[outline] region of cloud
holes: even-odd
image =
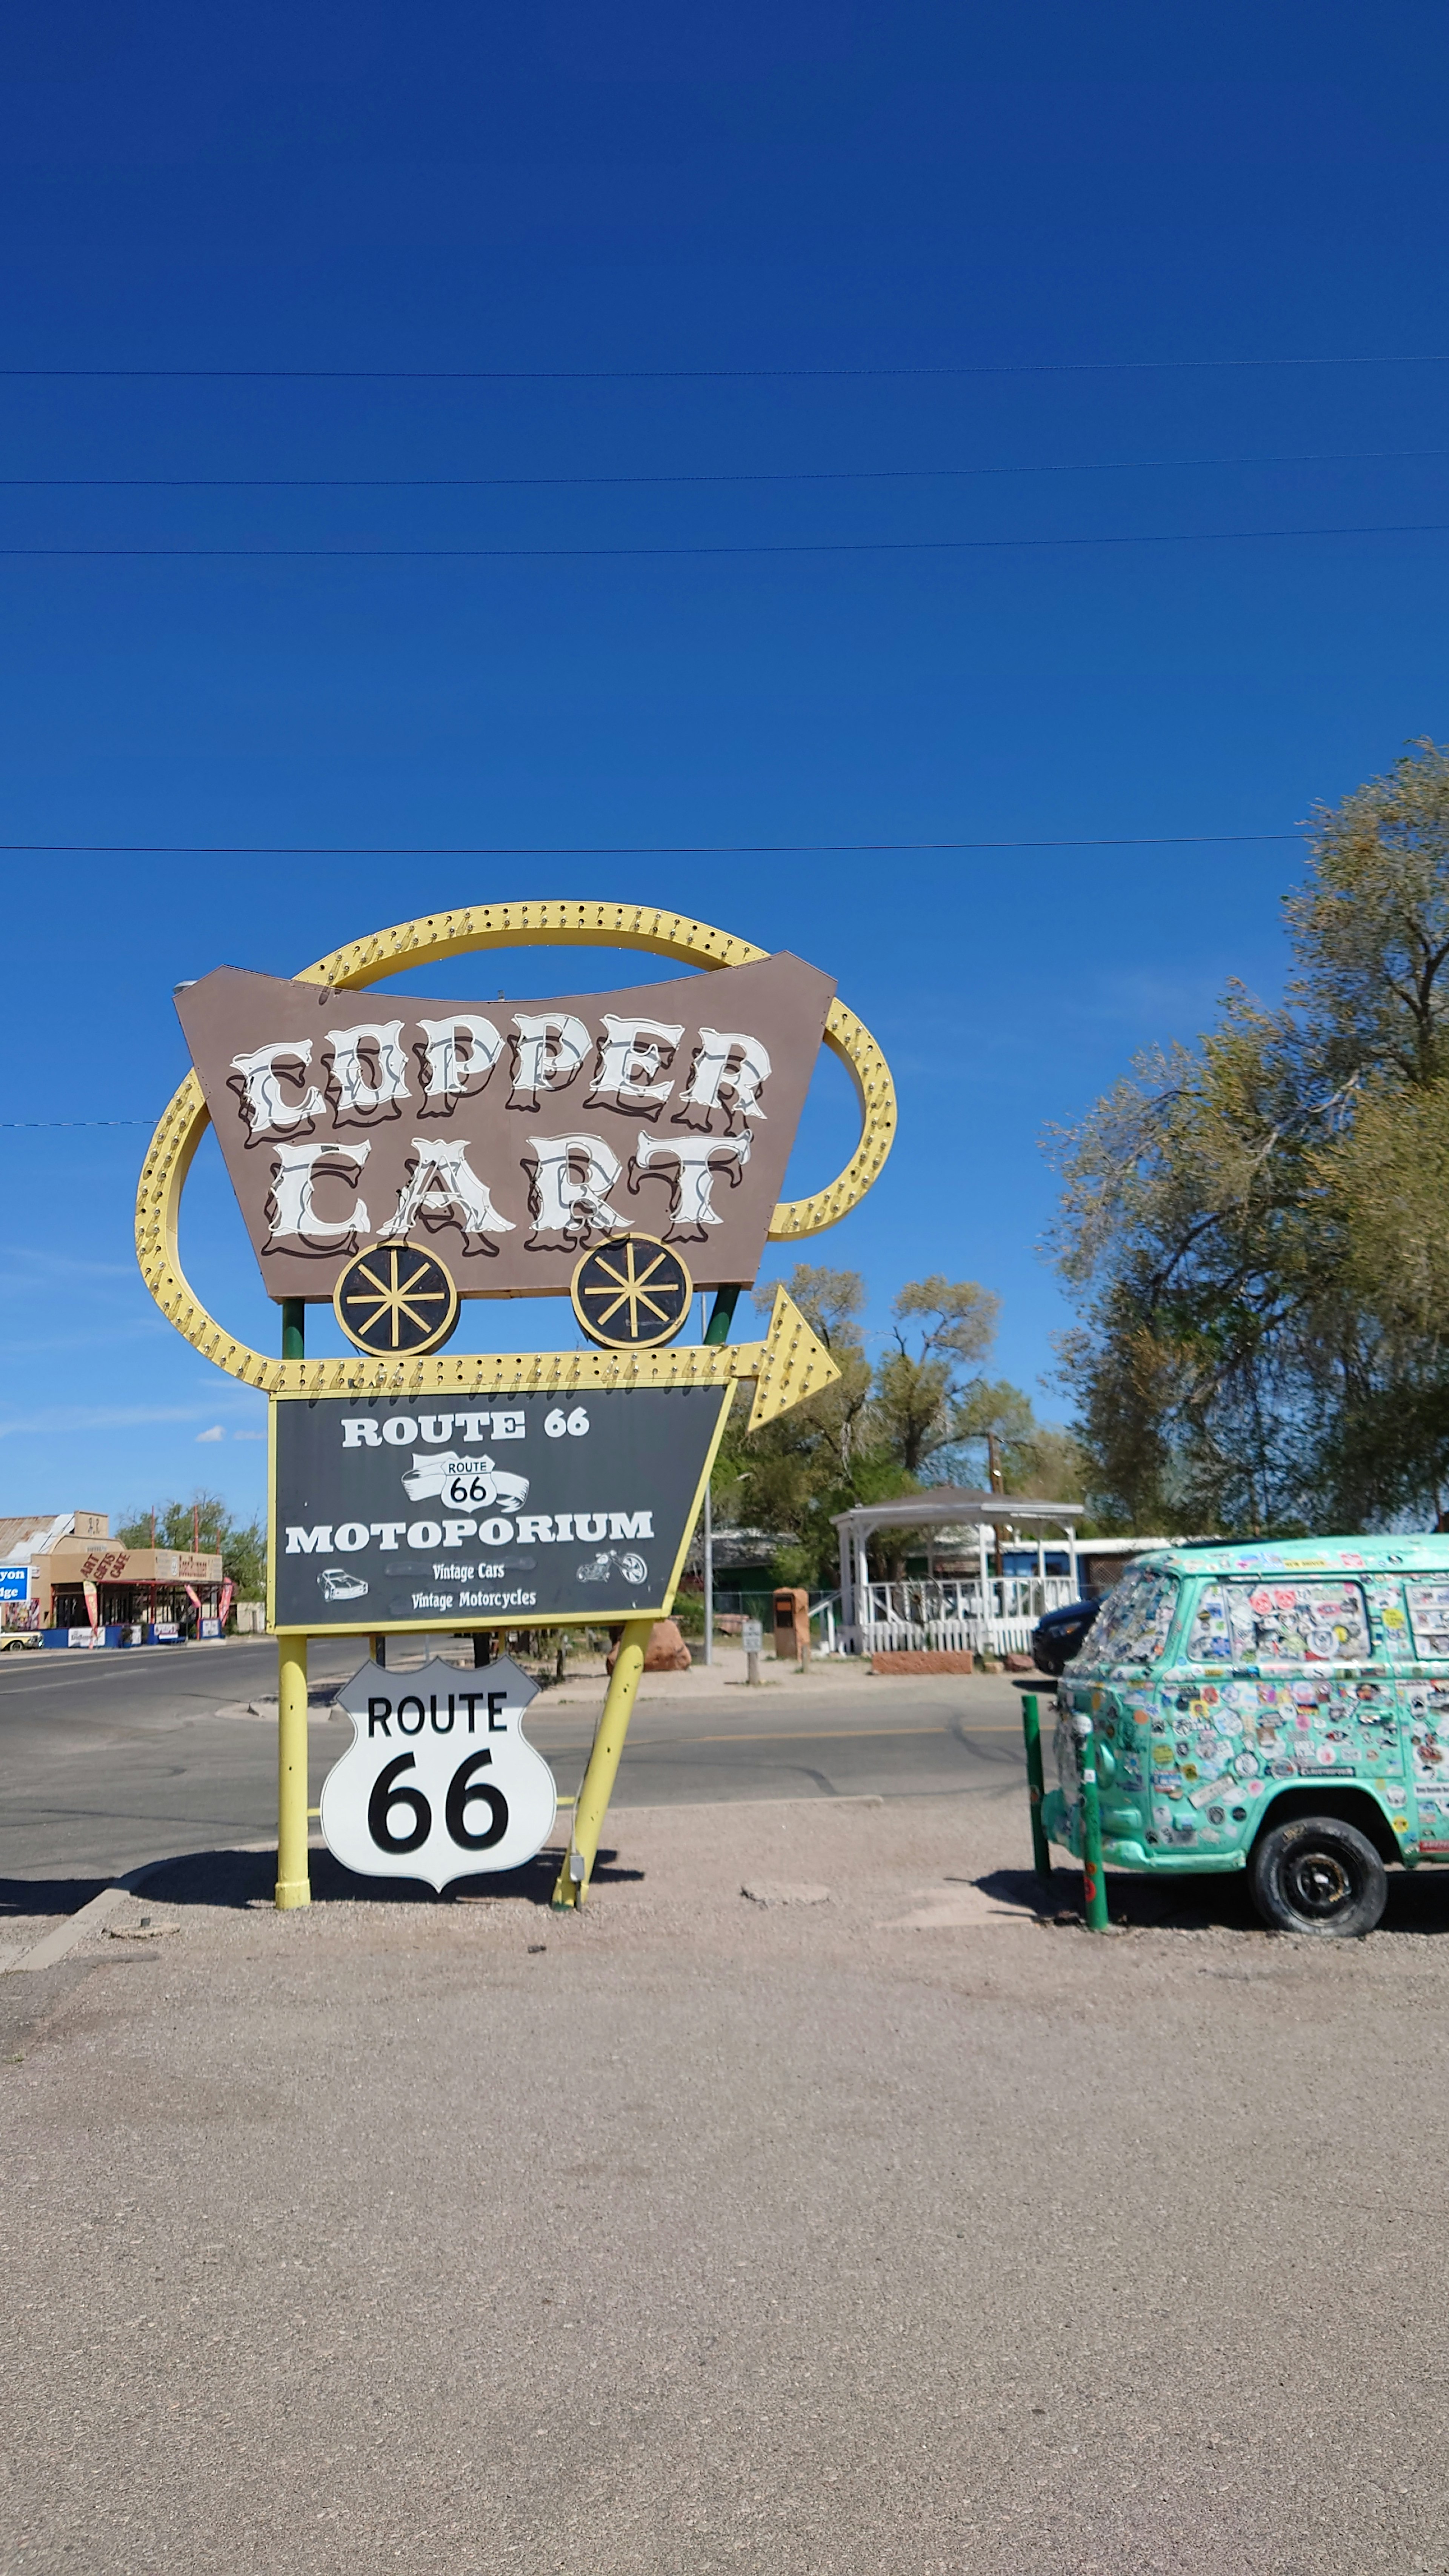
[[[128,1262],[111,1263],[64,1255],[48,1247],[18,1242],[10,1247],[10,1258],[25,1263],[44,1274],[78,1276],[115,1277],[133,1280],[136,1276],[135,1264]]]
[[[196,1435],[198,1443],[207,1443],[220,1441],[225,1438],[225,1431],[221,1425],[214,1425]]]
[[[198,1407],[71,1407],[58,1407],[0,1424],[0,1438],[42,1433],[54,1435],[132,1429],[146,1424],[194,1420]]]

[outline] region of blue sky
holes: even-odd
[[[208,1482],[249,1510],[264,1490],[260,1407],[170,1334],[134,1272],[129,1211],[149,1126],[186,1066],[170,989],[222,961],[286,973],[353,934],[441,906],[524,893],[668,902],[825,965],[884,1045],[901,1087],[902,1139],[879,1189],[814,1255],[867,1272],[880,1328],[894,1286],[931,1268],[983,1280],[1005,1300],[997,1366],[1036,1391],[1065,1311],[1038,1248],[1054,1207],[1041,1127],[1076,1116],[1143,1045],[1200,1028],[1228,975],[1276,990],[1293,826],[1446,719],[1446,19],[1437,9],[833,6],[257,7],[235,14],[52,2],[12,13],[0,42],[3,353],[0,390],[0,547],[0,573],[6,843],[232,845],[241,856],[8,853],[0,1509],[120,1508]],[[186,1256],[209,1303],[254,1339],[275,1334],[219,1173],[203,1156],[187,1206]],[[480,960],[480,995],[640,980],[635,961]],[[824,1179],[850,1145],[845,1082],[827,1065],[797,1148],[797,1186]],[[561,1312],[472,1309],[471,1337],[553,1340]],[[909,843],[1153,837],[1158,847],[911,852]],[[511,857],[369,857],[394,844],[521,850]],[[785,843],[887,843],[883,851],[771,853]],[[107,1129],[9,1124],[105,1116],[142,1123]],[[330,556],[366,548],[545,550]]]

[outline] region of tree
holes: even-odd
[[[895,1347],[878,1364],[875,1376],[876,1422],[881,1439],[913,1480],[948,1440],[961,1436],[956,1427],[958,1410],[969,1389],[960,1382],[959,1364],[983,1357],[994,1339],[1001,1300],[972,1282],[951,1282],[935,1273],[923,1281],[907,1283],[893,1301]],[[916,1347],[911,1349],[907,1328],[914,1322]]]
[[[774,1571],[778,1581],[816,1583],[833,1576],[837,1546],[830,1516],[876,1490],[899,1491],[899,1485],[878,1485],[889,1464],[879,1460],[868,1428],[872,1378],[859,1320],[868,1300],[865,1282],[857,1272],[798,1264],[787,1279],[788,1292],[841,1369],[840,1379],[751,1436],[745,1431],[746,1409],[737,1405],[726,1428],[712,1482],[715,1504],[722,1523],[792,1532],[793,1544],[778,1556]],[[761,1287],[754,1302],[765,1310],[773,1303],[773,1285]]]
[[[1438,1510],[1449,1475],[1449,1356],[1440,1322],[1449,1281],[1449,1229],[1442,1192],[1449,1169],[1449,752],[1423,742],[1333,810],[1317,809],[1305,882],[1284,900],[1294,967],[1282,1007],[1267,1009],[1234,984],[1199,1043],[1149,1054],[1077,1127],[1053,1138],[1065,1185],[1057,1255],[1082,1317],[1064,1345],[1064,1371],[1077,1393],[1094,1497],[1119,1524],[1258,1532],[1378,1523]]]
[[[234,1582],[239,1599],[262,1599],[266,1583],[266,1530],[263,1522],[238,1523],[221,1497],[199,1489],[187,1503],[172,1499],[121,1521],[115,1535],[119,1544],[133,1548],[151,1547],[153,1522],[156,1546],[177,1551],[222,1554],[224,1576]]]
[[[873,1369],[866,1354],[860,1319],[867,1305],[866,1285],[859,1273],[796,1265],[787,1282],[790,1294],[841,1367],[840,1381],[750,1437],[738,1415],[729,1424],[712,1483],[721,1522],[791,1531],[792,1543],[778,1554],[774,1573],[780,1582],[833,1583],[838,1559],[833,1517],[857,1503],[883,1501],[931,1483],[963,1481],[988,1432],[1005,1425],[1009,1491],[1040,1490],[1043,1456],[1059,1464],[1068,1436],[1036,1424],[1029,1398],[1005,1382],[991,1385],[969,1366],[987,1353],[994,1335],[1000,1300],[973,1282],[952,1282],[937,1274],[902,1287],[893,1302],[891,1344]],[[872,1551],[887,1569],[899,1570],[906,1538],[883,1529]],[[768,1308],[774,1289],[761,1287],[756,1303]]]

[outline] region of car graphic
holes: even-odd
[[[319,1578],[323,1588],[324,1598],[330,1602],[354,1600],[366,1596],[369,1586],[365,1580],[340,1567],[325,1569]]]

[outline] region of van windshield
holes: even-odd
[[[1171,1573],[1142,1568],[1125,1574],[1107,1597],[1077,1659],[1082,1667],[1151,1661],[1161,1653],[1171,1626],[1178,1590],[1177,1578]]]

